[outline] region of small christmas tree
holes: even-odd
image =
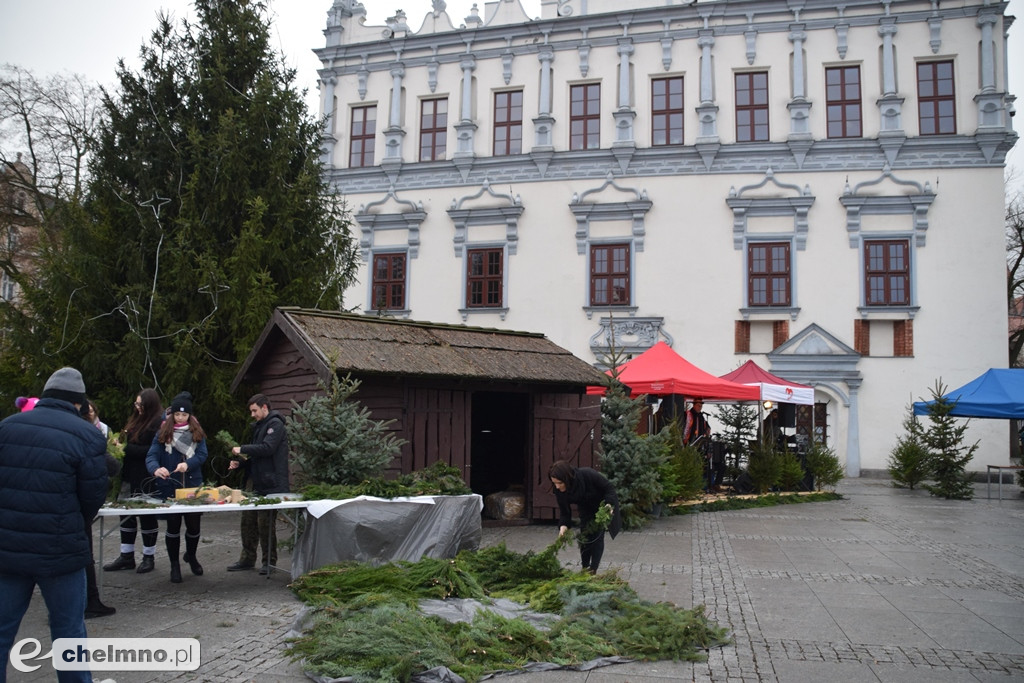
[[[302,468],[302,477],[306,482],[336,485],[357,484],[366,479],[381,476],[405,442],[387,430],[394,421],[373,421],[368,410],[352,398],[361,383],[348,376],[341,378],[335,376],[329,387],[321,386],[325,393],[311,397],[301,405],[292,402],[293,410],[287,421],[289,443],[293,460]]]
[[[817,441],[813,441],[808,449],[805,457],[807,469],[813,479],[814,485],[817,491],[821,491],[825,488],[833,489],[844,476],[845,472],[836,453],[832,449]]]
[[[720,439],[727,444],[727,450],[735,456],[734,463],[739,463],[748,452],[750,442],[756,438],[757,432],[757,409],[753,406],[741,403],[732,405],[724,404],[717,406],[717,417],[723,426]],[[738,467],[729,474],[734,478],[739,475]]]
[[[957,404],[944,397],[946,388],[939,379],[931,391],[933,399],[928,406],[929,427],[923,434],[923,443],[929,451],[935,484],[927,484],[922,486],[934,496],[941,496],[947,499],[969,499],[973,497],[973,486],[966,472],[966,466],[973,457],[978,447],[978,441],[968,447],[964,445],[965,434],[970,420],[958,425],[955,417],[950,414]]]
[[[777,454],[778,460],[778,477],[777,481],[779,488],[783,491],[798,491],[802,489],[805,476],[804,470],[800,460],[794,452],[788,451],[784,451]]]
[[[613,378],[602,402],[601,471],[615,487],[619,499],[624,528],[639,528],[645,523],[654,505],[662,500],[662,486],[659,476],[664,459],[663,435],[639,435],[637,431],[643,408],[643,397],[630,398],[629,389]]]
[[[660,479],[663,487],[662,500],[670,503],[676,500],[690,500],[698,497],[705,488],[704,475],[704,458],[695,447],[682,445],[682,427],[678,419],[674,419],[664,428],[665,438],[663,442],[664,454],[664,461],[660,471]]]
[[[911,405],[903,422],[905,434],[897,438],[897,443],[890,453],[888,464],[888,471],[895,487],[905,487],[913,490],[915,486],[930,477],[932,467],[930,454],[924,443],[924,428],[913,412]]]
[[[756,441],[749,455],[747,472],[753,483],[754,490],[760,494],[767,493],[778,484],[781,474],[781,453],[777,450],[773,439],[764,437]]]

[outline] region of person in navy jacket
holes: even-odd
[[[40,399],[32,411],[17,413],[0,422],[0,661],[6,669],[11,648],[37,585],[46,604],[52,638],[87,638],[84,616],[87,601],[86,566],[92,563],[90,544],[91,523],[106,497],[109,485],[106,460],[106,440],[97,429],[80,417],[79,410],[86,400],[85,384],[80,371],[66,366],[51,374]],[[89,671],[58,671],[59,681],[92,681]]]
[[[193,414],[192,395],[188,392],[180,392],[171,402],[168,416],[164,421],[152,443],[146,458],[147,471],[156,478],[156,494],[163,499],[174,498],[176,489],[202,486],[203,481],[202,467],[208,456],[208,452],[205,432]],[[167,515],[165,541],[170,567],[170,581],[177,584],[182,581],[179,559],[181,525],[184,520],[186,553],[181,558],[189,564],[193,575],[203,575],[203,568],[196,557],[200,537],[201,513],[178,513]]]

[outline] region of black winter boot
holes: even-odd
[[[199,576],[203,575],[204,571],[202,566],[195,557],[194,551],[187,551],[182,557],[183,560],[188,563],[193,574]]]
[[[134,553],[121,553],[119,557],[112,562],[103,566],[104,571],[115,571],[127,569],[133,569],[137,566],[134,557]]]
[[[197,555],[197,551],[200,538],[199,536],[192,537],[186,533],[185,541],[186,551],[182,558],[186,562],[190,565],[190,569],[194,575],[200,576],[204,573],[202,565],[198,562]]]
[[[165,541],[170,567],[170,581],[173,583],[182,583],[182,578],[179,561],[180,537],[175,537],[165,536]]]
[[[142,574],[153,571],[155,567],[154,555],[146,555],[144,554],[136,572]]]
[[[88,619],[112,615],[116,612],[116,608],[108,606],[102,603],[98,597],[89,597],[85,610],[84,617]]]

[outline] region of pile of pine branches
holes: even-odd
[[[316,610],[309,629],[289,645],[292,657],[303,660],[308,671],[326,677],[348,676],[361,683],[406,682],[419,672],[445,666],[471,683],[495,672],[519,669],[532,662],[550,662],[569,667],[600,658],[617,657],[641,660],[704,660],[706,649],[726,643],[726,630],[708,621],[703,605],[686,611],[669,604],[644,601],[614,571],[596,575],[564,569],[557,559],[558,542],[539,553],[517,554],[501,545],[476,551],[461,551],[455,558],[393,563],[378,567],[350,562],[313,571],[291,584],[298,596]],[[451,598],[475,599],[485,605],[496,598],[508,599],[550,616],[548,629],[535,627],[529,621],[479,609],[469,623],[451,623],[419,609],[420,601]]]

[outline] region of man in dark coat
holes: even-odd
[[[250,414],[256,422],[253,427],[253,443],[237,446],[232,449],[233,454],[244,458],[254,493],[260,496],[276,493],[284,493],[289,491],[288,442],[284,419],[277,411],[271,410],[269,400],[264,394],[256,394],[248,400]],[[239,571],[254,568],[258,546],[262,546],[262,566],[259,573],[266,575],[277,562],[276,510],[258,511],[253,510],[241,512],[242,553],[238,561],[227,567],[228,571]],[[230,469],[239,468],[240,460],[231,460]]]
[[[107,443],[100,431],[79,416],[79,410],[86,400],[86,390],[80,371],[67,367],[56,370],[46,383],[41,398],[33,410],[13,415],[0,422],[0,657],[5,667],[22,619],[30,603],[34,588],[38,586],[47,607],[52,638],[87,638],[84,616],[87,598],[85,569],[92,561],[88,536],[91,522],[106,497],[109,485],[105,456]],[[60,681],[92,681],[89,671],[59,671]]]

